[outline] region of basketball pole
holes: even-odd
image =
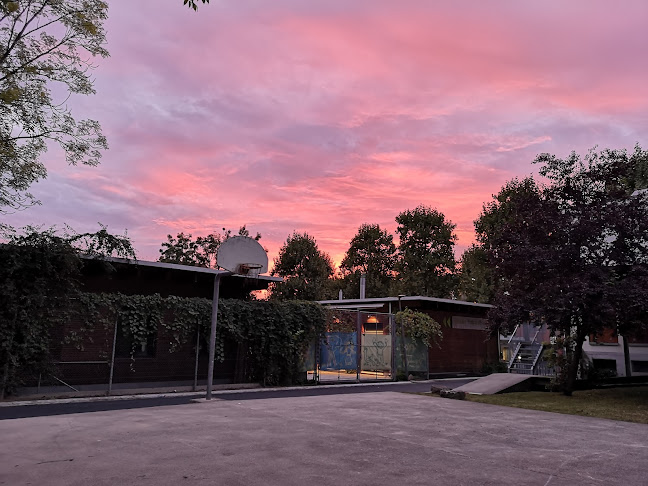
[[[211,325],[209,347],[209,355],[208,372],[206,394],[206,400],[212,400],[212,395],[213,379],[214,369],[215,351],[218,310],[219,296],[220,280],[222,276],[228,276],[233,274],[233,272],[218,272],[214,278],[214,283],[212,305]]]

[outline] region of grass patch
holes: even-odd
[[[575,391],[570,398],[559,393],[545,392],[524,392],[493,395],[467,395],[466,399],[475,402],[560,413],[593,417],[648,424],[648,386],[628,387]]]

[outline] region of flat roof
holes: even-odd
[[[270,282],[282,282],[284,278],[265,275],[260,275],[257,277],[250,277],[243,275],[238,275],[224,270],[195,266],[184,265],[171,263],[159,262],[112,257],[106,257],[98,258],[88,255],[82,255],[81,258],[92,260],[104,260],[110,262],[128,264],[166,269],[178,271],[182,271],[196,273],[203,273],[215,275],[220,274],[226,274],[232,277],[263,280]]]
[[[384,297],[377,298],[330,300],[318,301],[321,305],[338,306],[341,308],[375,308],[375,304],[382,304],[399,301],[399,297]],[[454,305],[467,306],[483,308],[492,308],[492,304],[486,304],[450,299],[438,298],[423,296],[405,296],[400,298],[401,302],[409,302],[413,301],[442,303]]]

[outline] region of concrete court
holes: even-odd
[[[393,392],[234,401],[220,400],[184,405],[6,420],[0,423],[0,485],[191,485],[376,485],[380,484],[471,485],[647,485],[648,470],[648,425],[539,412]]]

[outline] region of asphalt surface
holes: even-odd
[[[51,486],[229,485],[258,486],[420,485],[565,486],[596,485],[645,486],[648,457],[648,425],[519,409],[391,391],[369,392],[349,393],[341,389],[335,394],[270,398],[269,392],[246,395],[182,405],[46,416],[0,421],[0,486],[44,485]]]
[[[186,395],[180,396],[157,396],[153,398],[144,396],[132,399],[98,400],[89,399],[79,402],[68,402],[63,400],[59,403],[54,403],[50,401],[46,403],[15,406],[6,406],[0,407],[0,420],[82,413],[173,406],[189,404],[197,398],[204,396],[204,394]],[[432,384],[453,388],[461,386],[475,379],[473,378],[404,383],[360,384],[352,386],[343,386],[339,385],[323,387],[317,386],[309,386],[298,389],[258,389],[235,393],[214,393],[212,398],[238,402],[261,399],[306,397],[384,392],[394,391],[398,392],[413,393],[428,392]]]

